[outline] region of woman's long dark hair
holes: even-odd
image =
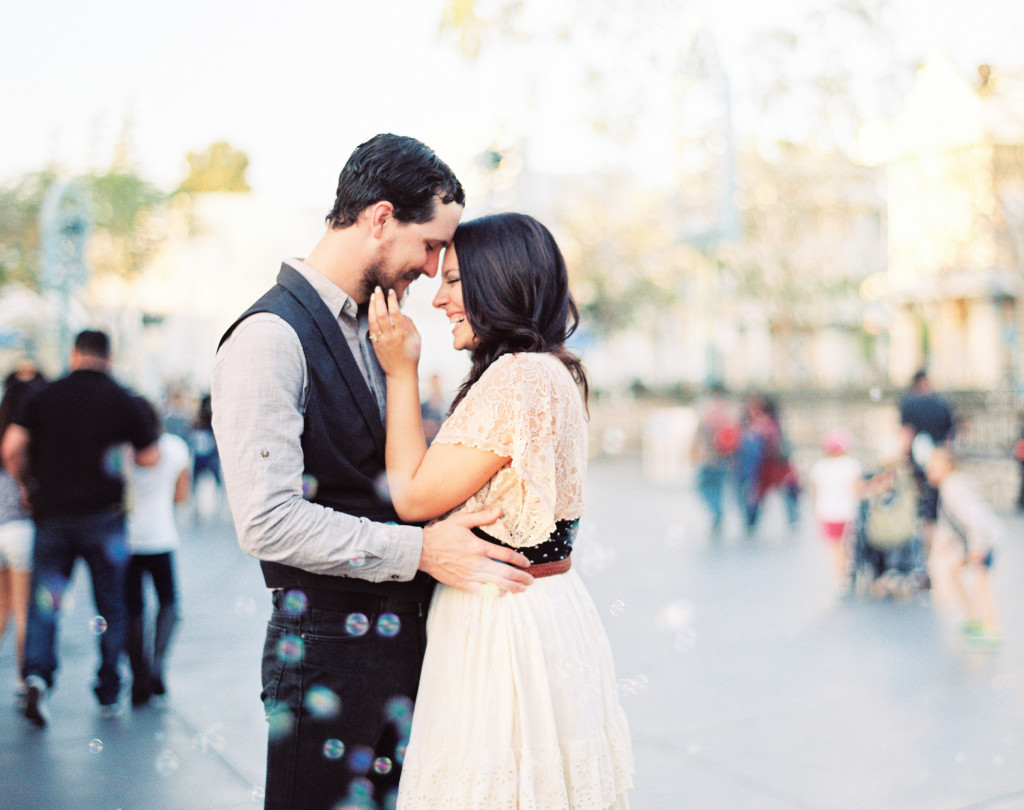
[[[568,369],[583,391],[584,403],[588,401],[589,387],[585,371],[579,358],[567,350],[564,344],[578,327],[579,313],[568,287],[568,275],[564,259],[553,237],[546,227],[530,216],[514,213],[504,213],[483,217],[460,225],[455,232],[453,243],[458,263],[464,309],[477,341],[471,352],[472,366],[452,405],[452,411],[489,366],[504,354],[519,352],[545,352],[556,356]]]

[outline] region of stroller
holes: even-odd
[[[910,472],[900,467],[887,467],[866,480],[850,556],[850,586],[853,593],[891,596],[910,596],[926,587],[927,576],[917,503],[917,486]]]

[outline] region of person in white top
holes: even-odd
[[[938,519],[935,532],[935,547],[949,550],[952,563],[948,571],[948,581],[965,614],[963,630],[973,641],[997,645],[1002,639],[990,582],[990,575],[996,542],[1001,532],[1000,519],[982,495],[976,481],[958,468],[956,459],[948,447],[938,447],[932,451],[926,464],[926,472],[930,484],[939,490]]]
[[[146,704],[152,695],[165,695],[164,660],[178,617],[173,553],[181,544],[175,518],[175,505],[186,502],[191,493],[191,458],[186,442],[174,434],[163,432],[160,418],[152,404],[140,396],[139,403],[153,429],[160,434],[158,440],[159,462],[151,467],[132,466],[128,478],[128,539],[131,552],[126,581],[126,597],[129,620],[127,648],[132,671],[132,704],[137,707]],[[158,606],[151,633],[146,628],[144,589],[146,576],[150,579],[156,594]]]
[[[470,350],[473,366],[429,449],[425,443],[418,397],[419,333],[398,308],[398,295],[377,289],[370,300],[370,334],[387,381],[385,468],[394,506],[402,520],[425,520],[500,505],[500,519],[476,532],[494,545],[517,549],[527,557],[534,582],[525,592],[499,594],[498,586],[479,592],[438,584],[427,616],[427,646],[397,798],[397,810],[444,810],[478,808],[546,808],[626,810],[633,766],[629,730],[618,699],[611,647],[593,601],[571,563],[572,543],[583,508],[587,456],[586,377],[580,361],[564,347],[579,318],[569,292],[566,265],[550,232],[532,217],[510,213],[485,217],[459,226],[444,257],[440,289],[432,303],[449,317],[455,348]]]
[[[851,534],[857,518],[861,496],[861,487],[863,472],[860,462],[849,454],[851,438],[847,432],[840,429],[832,429],[822,439],[822,450],[826,454],[812,465],[809,476],[811,485],[813,512],[817,523],[819,535],[830,550],[832,574],[838,587],[843,589],[849,584],[849,550]]]

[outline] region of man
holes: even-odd
[[[71,371],[29,400],[6,432],[0,450],[7,469],[26,491],[36,526],[30,603],[22,674],[26,689],[23,713],[40,728],[49,722],[45,699],[57,669],[56,634],[60,603],[78,556],[89,566],[98,617],[92,631],[97,633],[101,660],[94,691],[105,717],[118,713],[120,692],[119,659],[126,639],[125,574],[128,561],[125,520],[122,505],[124,482],[116,461],[119,445],[133,444],[138,464],[152,467],[159,459],[155,432],[148,426],[132,395],[110,377],[110,340],[103,331],[86,330],[77,335],[71,357]]]
[[[919,515],[923,522],[922,531],[926,557],[930,552],[932,535],[938,514],[938,491],[928,480],[925,470],[932,449],[945,444],[952,440],[955,428],[953,411],[948,403],[933,391],[926,371],[922,369],[914,374],[907,394],[900,402],[900,420],[903,430],[903,451],[910,461],[919,493]]]
[[[326,232],[305,259],[285,261],[274,287],[229,327],[218,352],[212,383],[214,430],[220,450],[225,484],[241,547],[259,560],[274,602],[263,657],[263,696],[269,724],[266,806],[274,808],[330,808],[339,804],[385,803],[398,782],[412,699],[416,693],[425,640],[424,618],[433,579],[462,588],[520,591],[532,582],[524,556],[479,539],[469,529],[496,520],[497,509],[439,522],[423,529],[400,525],[384,490],[384,379],[369,342],[365,304],[376,286],[403,294],[416,277],[436,275],[440,251],[449,244],[462,213],[465,193],[451,169],[420,141],[388,134],[376,136],[358,147],[343,168]]]

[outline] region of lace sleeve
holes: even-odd
[[[528,355],[504,355],[488,369],[442,426],[434,442],[466,445],[509,457],[512,476],[505,475],[502,469],[489,484],[489,496],[484,501],[502,506],[504,513],[502,521],[508,536],[499,538],[515,545],[530,545],[543,540],[554,530],[557,510],[558,409],[549,366]]]

